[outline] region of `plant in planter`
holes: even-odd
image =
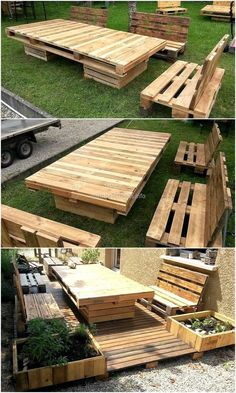
[[[228,322],[222,321],[210,316],[201,319],[197,318],[188,319],[187,321],[183,321],[182,324],[200,334],[205,335],[209,335],[217,333],[229,331],[233,329],[233,326]]]
[[[100,252],[98,249],[94,249],[90,248],[92,249],[87,249],[83,250],[81,258],[83,262],[83,263],[88,264],[93,263],[97,263],[99,262]]]
[[[29,321],[28,326],[28,338],[15,340],[13,344],[13,373],[16,380],[16,386],[18,390],[26,390],[33,389],[90,377],[105,374],[106,370],[105,358],[101,353],[98,346],[91,333],[94,329],[94,326],[88,327],[83,324],[79,324],[77,328],[72,329],[64,320],[44,320],[39,318]]]

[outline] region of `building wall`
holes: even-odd
[[[235,256],[234,249],[219,249],[216,262],[218,269],[216,272],[209,272],[209,277],[204,298],[204,308],[214,310],[224,314],[230,318],[234,318],[235,298],[234,292],[235,290],[235,275],[234,271],[235,267]],[[157,274],[163,259],[159,257],[167,252],[163,248],[161,249],[122,249],[121,254],[121,273],[128,277],[146,285],[155,285]]]

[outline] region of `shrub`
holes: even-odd
[[[85,264],[94,263],[98,262],[100,255],[100,251],[97,249],[86,249],[84,250],[83,250],[81,258],[82,258],[82,260]]]

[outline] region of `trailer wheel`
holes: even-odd
[[[16,149],[17,156],[21,159],[25,159],[31,156],[33,150],[33,146],[31,142],[28,140],[25,140],[21,141],[17,144]]]
[[[13,163],[15,155],[13,150],[10,148],[3,148],[1,152],[1,167],[4,168],[8,167],[9,166]]]

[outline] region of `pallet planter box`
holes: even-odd
[[[169,317],[167,321],[167,330],[171,333],[196,349],[197,352],[202,352],[226,346],[235,344],[235,329],[224,332],[207,335],[203,335],[198,333],[182,324],[181,322],[186,321],[192,318],[204,318],[212,316],[221,321],[230,323],[232,326],[236,326],[233,320],[223,315],[213,311],[208,310],[206,311],[198,312]]]
[[[48,386],[64,383],[86,378],[105,375],[106,371],[106,364],[105,357],[101,352],[98,345],[94,339],[92,339],[94,346],[98,353],[98,356],[70,362],[64,365],[56,365],[24,370],[19,369],[18,355],[22,346],[26,342],[27,338],[13,340],[13,376],[15,380],[16,390],[19,391],[24,391],[42,388]]]

